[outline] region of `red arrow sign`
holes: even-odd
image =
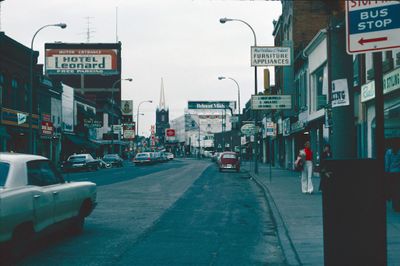
[[[379,42],[383,41],[387,41],[389,39],[386,37],[381,37],[379,38],[375,38],[367,39],[361,38],[358,42],[362,45],[364,45],[364,43]]]

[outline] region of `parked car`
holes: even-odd
[[[240,161],[237,154],[234,152],[223,152],[220,157],[218,165],[219,165],[219,171],[225,170],[236,170],[238,173],[240,170]]]
[[[169,152],[164,153],[166,154],[168,160],[173,160],[174,158],[174,154],[173,154]]]
[[[213,162],[217,162],[218,160],[218,158],[220,154],[221,153],[215,152],[211,155],[211,161]]]
[[[50,161],[45,157],[34,155],[11,153],[0,153],[0,241],[2,257],[11,254],[18,257],[25,247],[33,238],[34,234],[41,232],[51,227],[57,228],[57,225],[67,225],[71,233],[81,233],[83,229],[85,217],[89,216],[96,205],[96,184],[89,182],[66,182]]]
[[[100,167],[100,163],[99,160],[95,159],[89,154],[75,154],[70,156],[69,157],[66,162],[65,161],[62,165],[62,170],[65,172],[69,171],[88,170],[96,170]]]
[[[135,165],[150,164],[155,162],[153,153],[149,152],[145,152],[143,153],[138,153],[133,160],[133,161]]]
[[[119,167],[123,167],[123,159],[117,154],[107,154],[103,156],[103,161],[107,162],[105,163],[110,163],[113,168],[115,166]]]

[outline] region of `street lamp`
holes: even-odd
[[[223,24],[230,21],[237,21],[242,23],[249,27],[253,34],[254,40],[254,45],[256,48],[257,44],[257,40],[255,32],[251,25],[245,21],[240,19],[224,18],[222,18],[219,20],[221,24]],[[254,163],[255,163],[254,167],[254,171],[257,175],[258,173],[258,131],[255,135],[254,143],[255,153]],[[254,79],[255,85],[255,91],[254,95],[256,95],[258,94],[257,83],[257,66],[254,66],[255,74],[255,81]],[[254,111],[255,121],[257,123],[258,115],[257,111]]]
[[[146,103],[152,103],[152,100],[147,100],[140,102],[138,105],[137,111],[137,115],[136,126],[137,134],[136,134],[138,138],[139,132],[139,114],[140,114],[139,112],[141,104],[148,102]]]
[[[227,79],[229,79],[235,82],[237,86],[238,94],[238,113],[240,117],[241,106],[240,103],[240,87],[237,81],[234,79],[230,77],[225,77],[221,76],[217,78],[220,80]]]
[[[59,27],[63,29],[67,28],[67,24],[63,23],[59,23],[57,24],[50,24],[43,26],[36,31],[31,41],[30,60],[30,65],[29,72],[30,70],[29,79],[29,101],[29,139],[28,141],[29,153],[33,154],[34,153],[33,148],[33,137],[32,120],[33,120],[32,116],[33,112],[33,102],[32,98],[33,92],[33,48],[34,40],[37,34],[43,29],[47,27]]]
[[[226,22],[233,21],[237,21],[243,23],[248,26],[251,30],[253,34],[254,40],[254,46],[257,46],[257,41],[256,34],[254,30],[250,24],[243,20],[239,19],[226,18],[222,18],[219,20],[221,24],[225,24]],[[257,84],[257,66],[254,66],[255,72],[255,95],[259,94],[258,93]]]
[[[122,81],[127,81],[131,82],[134,80],[131,78],[121,78],[113,83],[111,91],[111,99],[112,103],[111,110],[112,108],[111,121],[111,153],[114,154],[114,126],[113,128],[114,122],[114,109],[115,105],[114,92],[116,84],[117,84]]]

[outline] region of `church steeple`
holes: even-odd
[[[158,108],[160,110],[167,110],[167,109],[165,101],[165,96],[164,87],[163,78],[161,78],[161,85],[160,96],[160,100]]]

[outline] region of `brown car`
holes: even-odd
[[[234,152],[223,152],[220,157],[219,162],[218,160],[219,170],[220,172],[225,169],[228,170],[236,170],[238,173],[240,170],[240,161],[238,155]]]

